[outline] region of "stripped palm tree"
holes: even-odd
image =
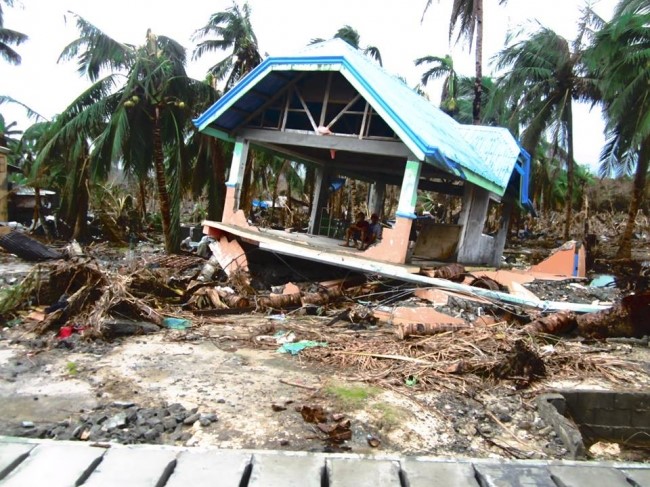
[[[597,32],[593,45],[586,57],[593,74],[597,78],[606,117],[607,143],[601,155],[601,171],[613,169],[619,173],[631,173],[634,166],[633,191],[625,229],[620,237],[617,258],[631,258],[631,245],[637,213],[643,201],[647,175],[650,163],[650,97],[648,93],[650,78],[650,4],[649,0],[622,0],[617,6],[614,18]]]
[[[0,57],[4,58],[9,64],[19,65],[21,62],[21,56],[14,50],[12,46],[18,46],[27,40],[28,36],[15,30],[7,29],[4,25],[4,20],[2,6],[3,3],[12,8],[14,4],[14,0],[0,0]]]
[[[483,0],[453,0],[452,8],[449,27],[449,40],[458,26],[458,36],[456,42],[457,43],[463,38],[468,41],[470,50],[474,44],[475,58],[475,76],[473,110],[473,124],[479,124],[481,119],[482,92],[483,38]],[[427,0],[422,17],[422,19],[432,4],[432,0]],[[499,0],[499,5],[505,4],[508,0]]]
[[[58,146],[76,147],[71,170],[96,178],[105,178],[115,162],[120,160],[126,172],[141,178],[148,178],[151,170],[155,174],[166,252],[177,252],[180,248],[180,206],[181,182],[187,179],[191,160],[185,141],[192,114],[187,107],[198,106],[210,89],[207,85],[187,77],[184,66],[186,59],[184,48],[174,40],[147,32],[145,44],[139,47],[118,42],[78,15],[71,13],[81,36],[64,48],[59,60],[77,60],[79,71],[94,83],[72,103],[56,121],[39,155],[38,162],[45,164]],[[86,145],[92,148],[84,158],[84,152]],[[80,180],[79,185],[87,184],[85,180]],[[100,77],[105,71],[110,71],[104,77]]]
[[[509,105],[517,107],[515,112],[519,122],[526,126],[522,138],[522,144],[529,154],[535,154],[537,146],[545,133],[550,132],[551,144],[566,151],[567,183],[567,197],[565,216],[564,239],[569,240],[574,199],[574,176],[575,168],[573,134],[573,102],[578,101],[593,101],[599,95],[592,79],[586,75],[583,60],[583,53],[586,48],[583,40],[590,24],[599,25],[599,19],[595,17],[591,11],[586,11],[576,39],[571,43],[550,29],[542,27],[530,37],[511,43],[497,55],[497,69],[507,70],[498,82],[499,89],[505,96]]]
[[[444,77],[441,96],[440,108],[451,116],[458,112],[457,100],[458,92],[458,76],[454,68],[453,60],[449,54],[443,57],[428,55],[415,60],[415,66],[427,65],[427,70],[421,75],[421,84],[426,86],[429,81],[436,80]]]
[[[214,76],[216,81],[226,80],[224,91],[228,91],[244,76],[262,62],[262,57],[260,53],[256,36],[253,30],[250,18],[251,12],[249,5],[246,1],[240,6],[233,0],[232,6],[223,11],[212,14],[207,24],[194,32],[192,41],[201,41],[193,52],[193,59],[197,59],[210,52],[232,50],[225,58],[211,67],[208,72]],[[204,40],[213,34],[215,38]]]
[[[349,25],[344,25],[343,27],[339,28],[333,37],[343,40],[356,49],[361,51],[366,55],[376,60],[380,66],[383,66],[381,54],[379,48],[371,45],[362,47],[360,43],[361,37],[357,30]],[[309,42],[312,44],[322,42],[326,39],[320,38],[314,38]]]

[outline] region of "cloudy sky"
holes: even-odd
[[[51,117],[65,108],[89,83],[77,74],[74,62],[56,63],[61,50],[78,35],[73,21],[65,12],[76,12],[118,41],[142,45],[148,27],[155,33],[173,38],[191,50],[194,46],[190,39],[192,32],[206,23],[212,13],[224,10],[231,5],[231,0],[112,0],[108,2],[93,0],[17,0],[23,4],[13,8],[3,6],[5,27],[28,34],[29,41],[17,49],[24,60],[18,68],[0,61],[0,94],[10,96],[26,104],[46,117]],[[423,22],[420,21],[426,0],[248,0],[252,10],[252,21],[262,54],[281,55],[301,50],[314,37],[330,38],[342,25],[351,25],[360,33],[362,46],[373,45],[380,49],[386,70],[405,78],[410,86],[417,84],[422,70],[414,67],[413,61],[420,56],[452,54],[458,73],[473,75],[473,54],[461,47],[450,46],[448,40],[449,0],[433,0]],[[506,34],[522,25],[534,30],[537,22],[572,40],[584,0],[509,0],[507,7],[499,6],[497,0],[484,0],[485,16],[484,74],[493,74],[488,59],[503,47]],[[576,111],[576,158],[579,163],[595,166],[603,142],[601,113],[582,105]],[[188,66],[190,76],[202,79],[207,68],[219,59],[216,53]],[[3,105],[0,109],[8,122],[18,121],[23,129],[29,124],[21,110]],[[601,0],[595,3],[596,12],[608,20],[617,0]],[[429,94],[432,100],[439,102],[439,85],[430,85]]]

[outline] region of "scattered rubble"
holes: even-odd
[[[647,347],[649,294],[644,290],[641,265],[638,279],[624,280],[610,267],[613,277],[597,281],[573,274],[551,275],[518,269],[468,269],[454,264],[423,269],[422,284],[338,269],[322,269],[285,258],[271,265],[255,252],[242,261],[243,247],[226,239],[227,249],[218,240],[208,245],[216,257],[204,258],[194,255],[166,256],[151,250],[116,250],[104,247],[82,249],[65,258],[41,264],[10,286],[1,288],[0,315],[14,327],[5,331],[12,346],[25,346],[29,355],[49,351],[106,355],[105,343],[120,344],[122,340],[149,340],[152,332],[168,343],[187,344],[206,343],[227,354],[246,349],[272,354],[282,350],[297,365],[366,383],[408,398],[408,421],[390,405],[369,401],[362,413],[335,408],[323,394],[324,380],[308,382],[287,378],[274,381],[296,391],[295,399],[269,394],[263,406],[276,416],[278,429],[290,423],[292,434],[278,435],[280,447],[297,448],[316,440],[318,449],[388,449],[398,446],[397,431],[404,431],[431,414],[448,427],[446,451],[477,456],[477,449],[516,458],[563,457],[568,451],[535,412],[534,396],[559,381],[599,380],[618,387],[633,388],[649,384],[647,363],[635,357],[636,348]],[[186,404],[181,401],[163,405],[108,402],[55,423],[16,421],[10,433],[22,436],[104,442],[196,444],[213,428],[221,427],[213,408]],[[572,243],[553,255],[575,254],[581,247]],[[434,451],[423,439],[415,451]],[[17,334],[31,334],[28,340],[17,338]],[[599,456],[608,449],[595,447]],[[632,338],[635,342],[611,341]]]

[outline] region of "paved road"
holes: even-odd
[[[650,464],[599,462],[519,461],[472,459],[449,460],[426,457],[376,456],[270,451],[240,451],[209,449],[197,449],[147,445],[134,446],[89,444],[77,442],[42,441],[0,437],[0,487],[66,487],[70,486],[109,487],[180,487],[224,486],[257,487],[293,486],[298,487],[392,487],[490,487],[505,486],[547,487],[650,487]]]

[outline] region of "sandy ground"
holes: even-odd
[[[72,350],[14,330],[4,330],[0,346],[0,426],[6,433],[19,435],[25,430],[21,423],[29,420],[37,426],[65,420],[71,421],[100,407],[118,401],[131,402],[143,407],[159,407],[175,403],[217,415],[219,421],[204,426],[193,424],[190,438],[178,444],[227,448],[276,449],[314,451],[330,451],[340,449],[357,453],[392,452],[445,456],[492,457],[511,457],[515,454],[527,458],[561,458],[566,452],[551,429],[537,416],[529,393],[521,394],[505,387],[484,391],[473,398],[451,390],[448,394],[422,390],[384,389],[355,383],[352,371],[329,370],[318,364],[307,363],[299,357],[211,340],[184,341],[177,331],[124,339],[110,344],[90,344],[77,340]],[[330,414],[339,414],[351,420],[352,439],[338,445],[325,441],[327,435],[303,420],[299,410],[303,405],[321,406]],[[366,397],[350,399],[340,392],[357,387],[367,392]],[[561,385],[572,387],[609,387],[605,382],[591,383]],[[164,437],[161,442],[175,443]],[[553,386],[548,382],[541,389]],[[376,440],[370,447],[369,438]]]

